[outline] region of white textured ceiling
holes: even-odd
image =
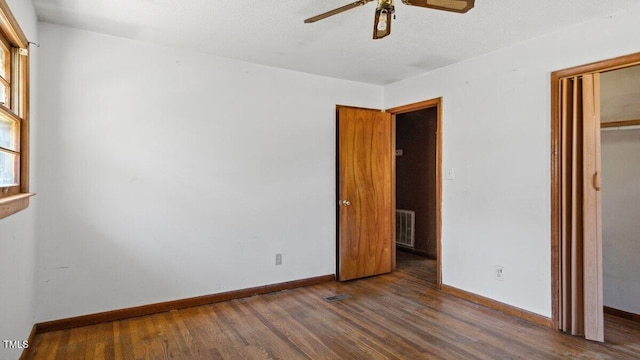
[[[531,38],[595,18],[601,18],[640,4],[639,0],[476,0],[476,6],[465,15],[409,6],[396,1],[396,19],[392,22],[392,35],[380,40],[372,41],[374,2],[313,24],[303,24],[304,19],[349,3],[355,0],[68,0],[32,0],[40,20],[62,25],[139,40],[187,48],[231,58],[288,69],[375,84],[386,84],[413,76]]]

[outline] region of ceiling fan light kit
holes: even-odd
[[[475,0],[401,0],[403,4],[407,5],[434,9],[459,13],[465,13],[474,7]],[[395,11],[393,0],[377,0],[378,4],[376,8],[374,19],[373,39],[380,39],[390,34],[391,30],[391,18]],[[359,0],[355,2],[335,9],[304,20],[304,23],[312,23],[366,4],[374,0]]]
[[[391,23],[392,15],[395,11],[393,0],[378,0],[378,3],[374,17],[373,39],[379,39],[384,37],[390,34],[391,30]]]

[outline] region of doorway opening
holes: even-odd
[[[432,107],[396,115],[396,244],[397,250],[413,253],[433,260],[437,259],[436,237],[436,143],[437,109]]]
[[[591,340],[604,341],[603,286],[603,237],[601,177],[601,126],[601,119],[602,77],[615,70],[640,65],[640,54],[636,54],[554,72],[551,77],[552,93],[552,169],[551,173],[552,217],[552,304],[553,320],[559,329]]]
[[[628,67],[601,73],[601,130],[602,190],[603,292],[604,313],[640,322],[640,264],[637,260],[640,256],[640,68],[640,64]]]
[[[407,258],[396,255],[398,251],[412,253],[436,262],[435,282],[437,287],[441,288],[440,235],[441,213],[440,214],[441,200],[441,99],[438,98],[387,110],[393,115],[395,160],[394,173],[394,192],[396,216],[396,240],[394,264]],[[407,232],[413,235],[412,241],[406,241]],[[405,216],[406,211],[410,213],[410,217]]]
[[[400,132],[411,132],[403,127],[413,118],[420,118],[423,124],[414,125],[426,128],[423,139],[418,133],[417,138],[401,137],[401,144],[406,140],[416,144],[416,148],[425,141],[429,148],[414,161],[413,166],[426,166],[425,179],[417,178],[422,184],[412,188],[401,188],[401,197],[408,190],[407,198],[420,198],[422,205],[403,204],[418,210],[417,218],[420,223],[418,252],[435,258],[435,285],[441,289],[441,193],[442,165],[441,98],[393,108],[385,111],[337,105],[336,110],[336,223],[336,275],[339,281],[344,281],[387,273],[396,268],[396,160],[396,123],[400,121]],[[407,156],[419,151],[409,145]],[[401,184],[408,181],[401,175]]]

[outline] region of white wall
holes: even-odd
[[[39,143],[39,220],[38,321],[48,320],[330,274],[335,273],[335,104],[382,107],[382,87],[356,83],[273,68],[41,23],[40,28],[41,54],[46,61],[41,64],[40,106],[42,117]],[[275,267],[275,253],[283,253],[283,264]]]
[[[35,277],[36,261],[36,251],[34,231],[34,207],[32,203],[30,208],[6,218],[0,220],[0,241],[2,248],[0,252],[0,301],[0,341],[7,340],[20,341],[27,340],[35,319],[35,297],[36,281]],[[0,359],[18,359],[23,349],[15,349],[5,348],[2,342],[0,342]]]
[[[640,314],[640,239],[640,130],[625,130],[623,131],[603,131],[601,135],[603,185],[602,191],[603,241],[603,271],[604,305],[636,314]]]
[[[35,320],[35,295],[36,291],[35,274],[36,265],[35,218],[37,198],[32,198],[30,207],[16,214],[0,220],[0,293],[0,340],[27,340]],[[30,1],[18,0],[7,0],[7,4],[18,21],[23,31],[29,40],[37,43],[37,35],[38,25],[35,12]],[[35,103],[37,90],[37,63],[38,51],[32,45],[31,50],[31,116],[32,136],[36,136],[37,126],[37,107]],[[0,342],[0,359],[16,359],[21,355],[22,349],[6,349]],[[31,191],[37,191],[35,180],[32,176],[31,183]],[[36,167],[36,159],[33,154],[31,167],[32,172]],[[31,148],[32,154],[37,150],[35,143]]]
[[[550,72],[557,70],[640,51],[638,19],[640,15],[640,6],[622,13],[586,23],[506,48],[426,74],[385,86],[385,108],[443,96],[443,167],[454,168],[456,179],[443,182],[442,247],[443,283],[500,301],[547,317],[551,317],[550,232]],[[505,281],[494,280],[495,265],[504,266]]]

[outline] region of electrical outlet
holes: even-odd
[[[495,279],[499,281],[504,281],[504,267],[499,265],[496,265],[495,268]]]
[[[275,265],[281,265],[282,263],[282,254],[278,253],[277,255],[276,253]]]

